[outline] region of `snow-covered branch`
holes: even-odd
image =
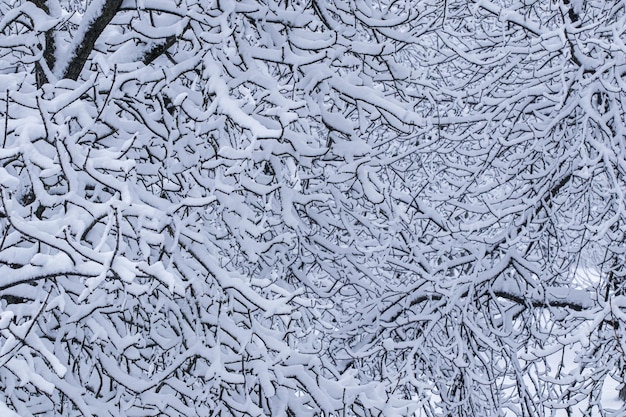
[[[615,387],[624,381],[626,266],[625,97],[625,4],[573,1],[369,1],[138,1],[0,0],[0,413],[25,417],[36,415],[403,416],[501,416],[624,415]]]

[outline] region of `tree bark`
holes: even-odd
[[[70,61],[67,66],[63,71],[62,78],[67,78],[73,80],[77,80],[97,40],[103,31],[117,13],[122,3],[122,0],[112,0],[105,2],[99,15],[92,21],[88,23],[89,26],[85,32],[82,40],[74,52]]]

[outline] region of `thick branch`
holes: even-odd
[[[109,0],[102,3],[102,8],[93,20],[86,22],[87,27],[82,38],[79,42],[74,52],[70,61],[62,74],[62,78],[77,80],[97,40],[103,31],[111,21],[118,11],[123,0]]]
[[[494,283],[478,292],[471,295],[479,298],[485,295],[492,294],[496,297],[524,306],[539,308],[546,308],[551,307],[564,308],[576,311],[585,311],[594,309],[598,305],[590,292],[583,289],[553,286],[524,289],[513,279],[497,279]],[[446,299],[446,295],[437,291],[432,282],[417,289],[408,291],[389,303],[387,307],[381,311],[377,318],[386,323],[395,323],[400,315],[409,308],[427,302],[438,302]],[[470,291],[467,289],[457,296],[458,299],[464,299],[470,295]],[[408,308],[404,301],[409,297]]]
[[[50,28],[44,35],[45,43],[43,54],[45,62],[49,69],[53,68],[56,62],[55,54],[56,46],[54,32],[54,28]],[[40,63],[36,63],[36,72],[37,86],[40,87],[44,84],[49,81],[43,68]],[[33,3],[47,14],[49,14],[50,10],[47,3],[47,0],[32,0]]]
[[[530,305],[534,307],[544,308],[549,307],[557,307],[568,308],[577,311],[590,310],[597,305],[591,297],[590,292],[580,289],[576,289],[564,287],[547,287],[543,289],[542,294],[538,291],[528,292],[524,292],[516,288],[517,284],[510,285],[506,282],[499,284],[496,283],[493,287],[493,291],[496,296],[523,305]]]

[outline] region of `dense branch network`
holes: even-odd
[[[603,406],[607,386],[624,380],[624,174],[625,7],[623,2],[537,1],[522,5],[503,1],[175,1],[0,1],[0,126],[4,143],[0,153],[0,411],[21,415],[298,415],[540,416],[583,409],[590,414],[619,415],[623,410]]]

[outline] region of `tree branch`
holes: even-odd
[[[493,293],[498,297],[523,305],[529,305],[540,308],[555,307],[567,308],[577,311],[591,310],[596,304],[591,297],[589,292],[581,289],[576,289],[565,287],[545,287],[541,293],[537,290],[530,292],[525,292],[513,287],[506,282],[493,285]]]
[[[96,17],[92,20],[84,23],[88,26],[84,32],[83,38],[79,42],[74,52],[70,61],[63,71],[62,78],[67,78],[73,80],[77,80],[97,40],[103,31],[119,10],[122,0],[109,0],[103,2],[102,7],[99,14],[95,13]],[[89,13],[89,8],[86,13]]]
[[[175,44],[177,40],[177,36],[168,36],[165,40],[165,42],[154,46],[154,47],[145,53],[141,61],[146,65],[148,65],[161,55],[166,52],[169,48]]]
[[[504,20],[520,27],[537,36],[541,36],[542,32],[539,25],[517,12],[509,9],[503,9],[493,2],[486,0],[475,1],[479,7],[492,14],[499,17]]]
[[[48,69],[52,69],[56,63],[56,59],[55,55],[56,47],[54,32],[54,28],[51,28],[46,31],[44,36],[45,42],[43,56]],[[38,88],[49,81],[45,71],[40,62],[36,62],[36,74],[37,86]],[[46,0],[32,0],[33,3],[47,14],[49,14],[50,10]]]

